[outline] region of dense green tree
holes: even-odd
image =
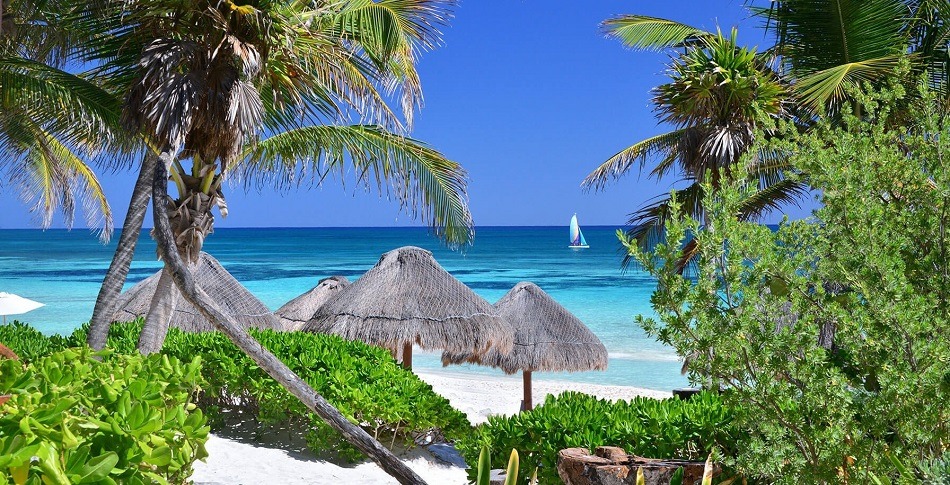
[[[656,246],[655,253],[644,253],[634,241],[626,241],[629,250],[660,283],[651,300],[658,318],[637,318],[647,333],[674,347],[686,360],[686,369],[693,383],[718,387],[739,413],[737,423],[748,431],[749,439],[741,444],[734,464],[748,476],[778,483],[874,483],[875,478],[914,481],[894,463],[902,463],[914,473],[914,464],[934,458],[950,450],[950,339],[946,330],[950,322],[950,238],[946,230],[950,221],[950,129],[939,98],[925,88],[922,96],[904,96],[899,84],[893,91],[871,97],[848,94],[863,107],[860,118],[845,105],[837,122],[823,121],[806,134],[790,128],[762,148],[793,153],[787,162],[809,175],[810,183],[819,190],[821,206],[810,219],[783,223],[776,233],[762,225],[737,220],[735,213],[755,186],[730,182],[704,198],[707,222],[715,231],[699,231],[702,222],[688,216],[669,219],[667,241]],[[682,277],[674,261],[688,237],[699,241],[696,278]],[[916,107],[912,121],[900,112],[910,98]]]

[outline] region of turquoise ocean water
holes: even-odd
[[[652,315],[649,300],[656,281],[635,269],[622,274],[614,227],[583,227],[590,250],[569,250],[567,227],[478,227],[474,244],[461,251],[451,251],[422,228],[319,228],[219,229],[209,237],[204,248],[272,310],[314,286],[322,278],[340,273],[352,281],[375,264],[382,253],[400,246],[413,245],[432,250],[440,265],[493,304],[520,280],[535,282],[588,325],[605,344],[610,356],[608,371],[571,373],[537,373],[535,379],[554,379],[667,390],[687,384],[679,373],[680,363],[672,350],[647,337],[633,320],[637,314]],[[47,306],[18,317],[47,333],[68,333],[89,319],[99,286],[112,257],[115,242],[103,246],[95,236],[84,230],[0,230],[0,289],[42,302]],[[126,288],[159,270],[154,242],[143,232]],[[413,358],[418,368],[442,368],[437,353],[421,353]],[[499,370],[474,366],[451,366],[446,371],[501,375]]]

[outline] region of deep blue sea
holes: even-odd
[[[680,363],[672,350],[647,337],[634,321],[637,314],[653,315],[649,300],[656,281],[638,270],[621,271],[615,227],[583,227],[590,249],[576,250],[568,249],[568,227],[478,227],[474,244],[458,252],[445,247],[424,228],[287,228],[219,229],[206,240],[205,249],[272,310],[314,286],[323,277],[340,274],[353,281],[376,263],[383,252],[410,244],[431,250],[444,268],[493,304],[520,280],[533,281],[581,319],[605,343],[610,355],[608,371],[573,373],[538,373],[534,378],[566,380],[667,390],[686,385],[686,379],[679,374]],[[68,333],[90,318],[99,286],[112,257],[116,242],[104,246],[92,233],[84,230],[0,230],[0,291],[14,293],[47,304],[41,308],[17,317],[47,333]],[[156,272],[161,267],[155,256],[155,244],[146,233],[142,235],[126,288]],[[436,352],[414,355],[414,365],[421,368],[442,368]],[[446,371],[501,374],[500,370],[470,366],[452,366]]]

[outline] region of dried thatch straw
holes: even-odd
[[[340,290],[351,283],[343,276],[332,276],[323,279],[313,288],[291,300],[274,312],[283,325],[284,329],[289,331],[300,330],[304,324],[312,318],[317,310],[321,306]]]
[[[320,308],[302,330],[336,334],[348,339],[361,341],[396,351],[408,344],[417,344],[423,348],[436,348],[459,352],[481,353],[494,346],[502,352],[510,351],[512,343],[512,331],[505,321],[497,316],[491,305],[439,266],[430,252],[416,247],[403,247],[384,254],[376,265],[360,278],[340,291]]]
[[[206,253],[201,252],[196,263],[191,268],[197,284],[218,303],[221,308],[246,328],[263,328],[279,330],[283,328],[281,324],[265,305],[238,282],[217,260]],[[128,321],[147,315],[161,272],[157,272],[121,294],[112,321]],[[208,320],[192,305],[179,295],[178,304],[169,325],[190,332],[203,332],[216,330],[215,326]]]
[[[604,370],[607,366],[607,351],[603,344],[580,320],[533,283],[520,282],[494,305],[499,315],[509,322],[514,330],[514,348],[508,355],[492,349],[482,355],[445,351],[442,356],[443,365],[466,363],[475,363],[500,368],[509,374],[521,371],[573,371]]]

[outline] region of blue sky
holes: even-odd
[[[582,191],[579,184],[586,174],[611,155],[637,141],[666,130],[654,120],[649,89],[665,81],[664,71],[670,55],[629,51],[600,33],[600,21],[627,12],[674,19],[707,29],[739,27],[739,43],[762,46],[765,42],[756,20],[750,18],[741,0],[690,1],[464,0],[455,8],[455,17],[444,33],[444,46],[423,55],[419,63],[426,105],[418,115],[412,137],[427,142],[461,164],[468,170],[470,207],[477,225],[565,225],[575,211],[583,225],[622,225],[629,213],[654,196],[669,191],[675,180],[657,182],[633,174],[598,193]],[[329,181],[321,188],[280,193],[268,191],[246,191],[238,185],[227,189],[230,217],[216,222],[217,227],[400,226],[421,224],[377,192]],[[36,222],[9,184],[0,186],[0,228],[38,227]],[[132,173],[104,173],[100,175],[120,226],[134,179]],[[798,218],[807,211],[791,207],[789,214]],[[779,220],[782,214],[774,214],[767,222]]]

